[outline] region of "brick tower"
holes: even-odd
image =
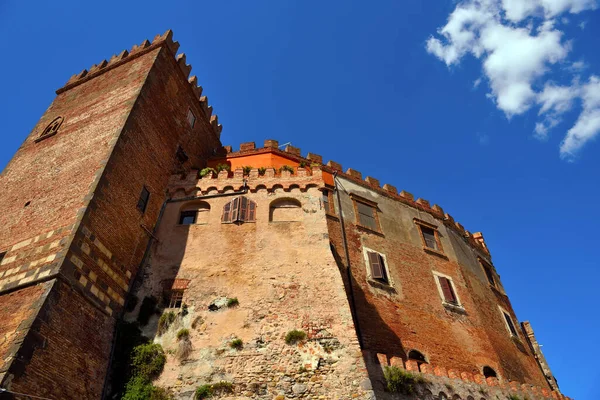
[[[122,310],[129,289],[153,235],[153,228],[160,213],[169,175],[204,166],[204,159],[219,149],[221,128],[194,76],[188,80],[190,69],[184,54],[174,57],[179,46],[168,32],[98,64],[74,76],[57,92],[57,96],[0,176],[0,387],[16,392],[59,399],[98,399],[101,395],[108,365],[115,322]]]

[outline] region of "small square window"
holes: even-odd
[[[188,109],[187,119],[190,126],[191,127],[193,128],[195,126],[196,118],[194,114],[191,109]]]
[[[169,304],[169,308],[181,308],[182,304],[183,297],[184,291],[182,290],[172,290],[171,293]]]
[[[420,220],[415,218],[414,221],[418,228],[421,236],[422,242],[424,249],[432,251],[439,254],[443,254],[443,250],[440,239],[438,230],[436,226]]]
[[[196,223],[197,215],[197,211],[195,210],[188,210],[190,211],[185,211],[181,212],[179,222],[179,224],[184,225],[191,225]]]
[[[147,205],[149,201],[150,193],[148,189],[144,186],[142,189],[137,205],[137,209],[144,213],[147,207]]]

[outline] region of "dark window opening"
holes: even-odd
[[[171,293],[169,303],[169,308],[181,308],[182,304],[184,290],[172,290]]]
[[[485,378],[492,377],[497,378],[497,374],[495,371],[495,370],[488,366],[485,366],[483,369],[483,374]]]
[[[368,251],[369,264],[372,278],[387,284],[389,282],[386,270],[383,256],[379,253]]]
[[[438,278],[443,294],[445,302],[456,305],[458,305],[458,301],[453,287],[452,282],[450,279],[444,277],[438,276]]]
[[[324,209],[326,213],[331,213],[331,206],[329,202],[329,192],[328,190],[324,190],[322,194],[322,201]]]
[[[235,198],[226,204],[223,209],[222,222],[224,223],[247,222],[255,222],[256,207],[256,203],[250,200],[243,196]]]
[[[24,205],[24,207],[28,207],[31,203],[31,201],[27,201]]]
[[[434,229],[428,227],[422,226],[420,226],[421,232],[424,240],[427,247],[435,250],[439,250],[436,238],[436,233]]]
[[[186,162],[189,158],[186,153],[181,146],[178,146],[178,148],[176,154],[177,157],[180,163],[182,163]]]
[[[7,252],[0,252],[0,266],[2,262],[2,261],[4,258]]]
[[[496,285],[494,274],[490,266],[483,264],[484,270],[487,278],[490,284],[495,287]]]
[[[373,206],[357,201],[356,204],[356,208],[358,212],[358,216],[359,224],[362,226],[375,231],[378,231],[378,228],[376,216],[376,210]]]
[[[505,312],[503,312],[504,317],[509,328],[511,335],[516,337],[517,335],[518,337],[517,332],[510,315]]]
[[[427,362],[424,355],[420,352],[416,350],[410,350],[408,354],[408,359],[411,360],[417,361],[417,365],[420,372],[421,370],[421,365],[423,364],[427,364]]]
[[[197,217],[197,211],[195,210],[191,210],[189,211],[185,211],[181,212],[179,222],[179,224],[184,225],[191,225],[196,223]]]
[[[137,209],[144,213],[147,207],[147,206],[149,199],[150,193],[146,187],[144,186],[140,195],[137,205]]]

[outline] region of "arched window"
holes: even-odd
[[[421,365],[423,364],[427,364],[427,362],[425,356],[420,352],[416,350],[410,350],[408,354],[408,359],[411,360],[417,361],[417,363],[419,371],[421,371]]]
[[[288,222],[301,221],[303,214],[300,201],[290,198],[281,198],[273,201],[270,205],[270,222]]]
[[[497,378],[497,374],[495,370],[488,366],[484,366],[483,371],[484,378],[493,377]]]
[[[256,203],[243,196],[240,196],[233,199],[224,205],[222,219],[222,223],[232,223],[251,222],[255,222],[256,216]]]
[[[208,217],[210,209],[210,205],[207,203],[202,201],[200,202],[196,202],[186,203],[181,209],[179,220],[179,225],[207,224],[208,220]]]

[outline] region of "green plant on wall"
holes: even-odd
[[[131,369],[129,382],[127,384],[123,395],[122,400],[143,400],[147,399],[156,400],[163,400],[172,399],[172,395],[167,391],[161,388],[156,387],[152,384],[152,380],[156,379],[163,370],[166,360],[166,356],[160,344],[146,343],[137,346],[133,349],[131,359]]]
[[[400,368],[393,366],[386,366],[384,370],[384,376],[386,383],[386,387],[387,391],[392,392],[406,394],[413,394],[416,385],[426,383],[426,380],[420,376]]]
[[[161,315],[161,316],[158,323],[158,334],[161,335],[165,333],[173,322],[175,321],[176,317],[175,313],[171,311],[170,311]]]
[[[229,343],[230,347],[236,350],[241,350],[243,347],[243,343],[242,339],[237,338],[233,340]]]
[[[288,165],[283,165],[280,169],[279,171],[281,172],[286,171],[291,172],[289,173],[294,174],[294,168]]]
[[[226,171],[230,171],[231,167],[227,164],[218,164],[216,167],[217,172]]]
[[[238,306],[239,304],[239,302],[237,298],[228,298],[227,303],[227,307],[229,308],[233,308]]]
[[[183,328],[178,331],[176,336],[178,340],[184,340],[189,338],[190,334],[190,333],[189,329],[185,328]]]
[[[199,400],[209,398],[215,395],[221,395],[225,393],[233,393],[233,383],[225,381],[221,381],[213,384],[205,384],[200,386],[196,389],[194,399]]]
[[[251,166],[244,166],[243,169],[243,174],[245,175],[249,175],[251,171],[254,168]]]
[[[259,177],[260,176],[264,176],[266,172],[267,167],[262,167],[258,168]]]
[[[290,331],[286,334],[285,339],[286,344],[291,345],[304,341],[306,338],[306,334],[304,331],[300,330],[293,330],[291,331]]]
[[[200,177],[202,178],[210,174],[216,174],[216,170],[212,168],[208,167],[203,169],[200,171]]]

